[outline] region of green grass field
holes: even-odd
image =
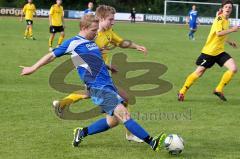
[[[216,65],[203,76],[191,89],[188,93],[185,102],[179,103],[176,98],[176,93],[182,85],[187,75],[194,70],[196,60],[203,46],[210,28],[206,26],[201,26],[196,34],[196,41],[189,41],[187,37],[187,26],[169,25],[116,23],[113,29],[126,39],[130,39],[146,46],[150,53],[145,57],[138,52],[126,49],[124,53],[128,54],[128,60],[132,62],[156,62],[168,66],[168,71],[160,77],[172,83],[173,89],[164,94],[150,97],[136,97],[136,104],[131,107],[131,112],[136,115],[140,111],[142,115],[138,120],[153,136],[162,131],[169,133],[176,133],[182,136],[185,141],[185,150],[179,157],[169,156],[166,150],[158,153],[154,152],[145,144],[130,143],[125,140],[125,131],[123,125],[101,134],[87,137],[79,148],[73,148],[71,144],[73,135],[72,134],[74,128],[80,126],[86,126],[102,116],[87,120],[68,121],[57,118],[52,109],[51,104],[54,99],[59,99],[67,95],[51,88],[48,81],[51,73],[55,68],[69,57],[63,57],[46,66],[31,76],[21,77],[19,65],[31,65],[48,51],[48,19],[35,19],[34,24],[34,34],[37,40],[23,40],[23,35],[26,23],[20,23],[18,18],[0,17],[0,44],[1,48],[0,59],[0,96],[1,100],[0,105],[0,137],[0,159],[81,159],[85,158],[94,159],[104,158],[125,159],[163,159],[167,158],[202,159],[235,159],[240,158],[239,111],[239,95],[240,89],[239,80],[240,76],[238,73],[224,91],[229,102],[222,102],[212,95],[213,90],[219,81],[225,69],[221,69]],[[66,21],[66,39],[78,34],[78,21]],[[78,112],[95,107],[89,99],[75,104],[72,111]],[[174,115],[181,114],[186,116],[181,118],[172,116],[165,118],[151,119],[144,115],[152,113]],[[233,49],[227,46],[226,49],[238,62],[240,58],[239,49]],[[73,71],[66,80],[73,83],[78,83],[78,75]],[[229,37],[240,42],[239,33],[235,33]],[[129,76],[136,76],[139,72],[130,71]],[[120,49],[114,49],[111,54],[118,53]],[[147,84],[140,89],[149,89]]]

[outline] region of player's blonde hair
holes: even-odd
[[[104,5],[99,5],[96,10],[96,14],[97,18],[101,19],[105,19],[109,14],[115,14],[116,12],[115,8],[110,6]]]
[[[81,18],[80,23],[80,30],[84,28],[89,28],[90,27],[92,23],[97,23],[100,21],[95,17],[97,16],[90,14],[86,14],[88,15],[85,15]]]

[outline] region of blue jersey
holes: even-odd
[[[85,10],[84,11],[84,15],[89,14],[94,14],[94,13],[91,9],[87,9]]]
[[[188,15],[189,17],[189,23],[194,24],[198,23],[197,22],[198,16],[198,12],[195,10],[191,10]]]
[[[98,47],[94,41],[92,41],[88,40],[83,37],[79,36],[76,36],[72,38],[63,42],[63,44],[54,50],[53,53],[55,57],[59,57],[67,54],[71,54],[72,61],[77,70],[80,77],[87,86],[89,88],[93,87],[96,88],[102,88],[107,87],[112,88],[116,88],[113,83],[112,79],[110,76],[106,65],[102,58],[102,55]]]

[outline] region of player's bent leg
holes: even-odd
[[[237,73],[238,70],[237,65],[233,58],[231,58],[225,62],[224,65],[228,70],[234,73]]]
[[[114,116],[106,115],[107,122],[110,128],[112,128],[118,125],[119,123],[118,119]]]
[[[203,75],[206,70],[206,68],[202,66],[198,66],[195,71],[188,76],[183,86],[180,90],[178,94],[178,100],[180,101],[184,101],[185,95],[190,87],[191,87],[196,80]]]
[[[80,100],[89,98],[89,94],[88,91],[78,91],[71,93],[71,94],[64,98],[60,100],[54,100],[53,102],[53,106],[55,113],[58,117],[62,118],[64,110],[66,106],[69,106],[74,103]]]
[[[130,117],[130,113],[128,112],[127,108],[125,108],[123,104],[119,104],[114,110],[114,116],[116,116],[119,121],[123,122],[126,128],[133,134],[145,142],[150,145],[153,150],[156,151],[160,150],[163,146],[164,141],[166,137],[166,134],[162,133],[154,138],[150,136],[148,132],[144,130],[141,126]]]
[[[127,95],[126,91],[122,90],[124,89],[118,88],[118,92],[120,96],[124,99],[124,104],[123,102],[124,106],[129,110],[127,111],[130,111],[130,107],[129,109],[128,104],[129,99]],[[135,136],[130,132],[129,133],[128,129],[126,129],[126,138],[128,141],[132,141],[140,143],[144,142],[144,141]]]
[[[223,93],[223,88],[230,82],[234,75],[235,74],[237,73],[237,66],[233,58],[231,58],[227,60],[224,64],[224,66],[228,69],[223,75],[218,85],[214,91],[214,94],[220,98],[221,100],[226,101],[227,101],[227,100]]]
[[[60,104],[61,108],[63,108],[76,102],[83,99],[87,99],[89,98],[89,94],[88,91],[76,91],[72,93],[66,97],[61,100],[60,99]]]

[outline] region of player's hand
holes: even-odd
[[[147,49],[143,46],[141,46],[137,45],[136,48],[137,50],[143,52],[146,57],[147,54]]]
[[[231,41],[229,42],[228,42],[230,46],[234,47],[232,48],[237,48],[238,47],[236,42],[235,41]]]
[[[35,69],[32,67],[18,66],[21,68],[22,68],[21,76],[25,75],[29,75],[35,72]]]
[[[118,72],[118,69],[115,67],[117,66],[111,65],[111,67],[109,68],[111,72],[112,74],[113,72],[113,74]]]
[[[231,28],[232,32],[237,32],[239,28],[239,26],[234,26]]]

